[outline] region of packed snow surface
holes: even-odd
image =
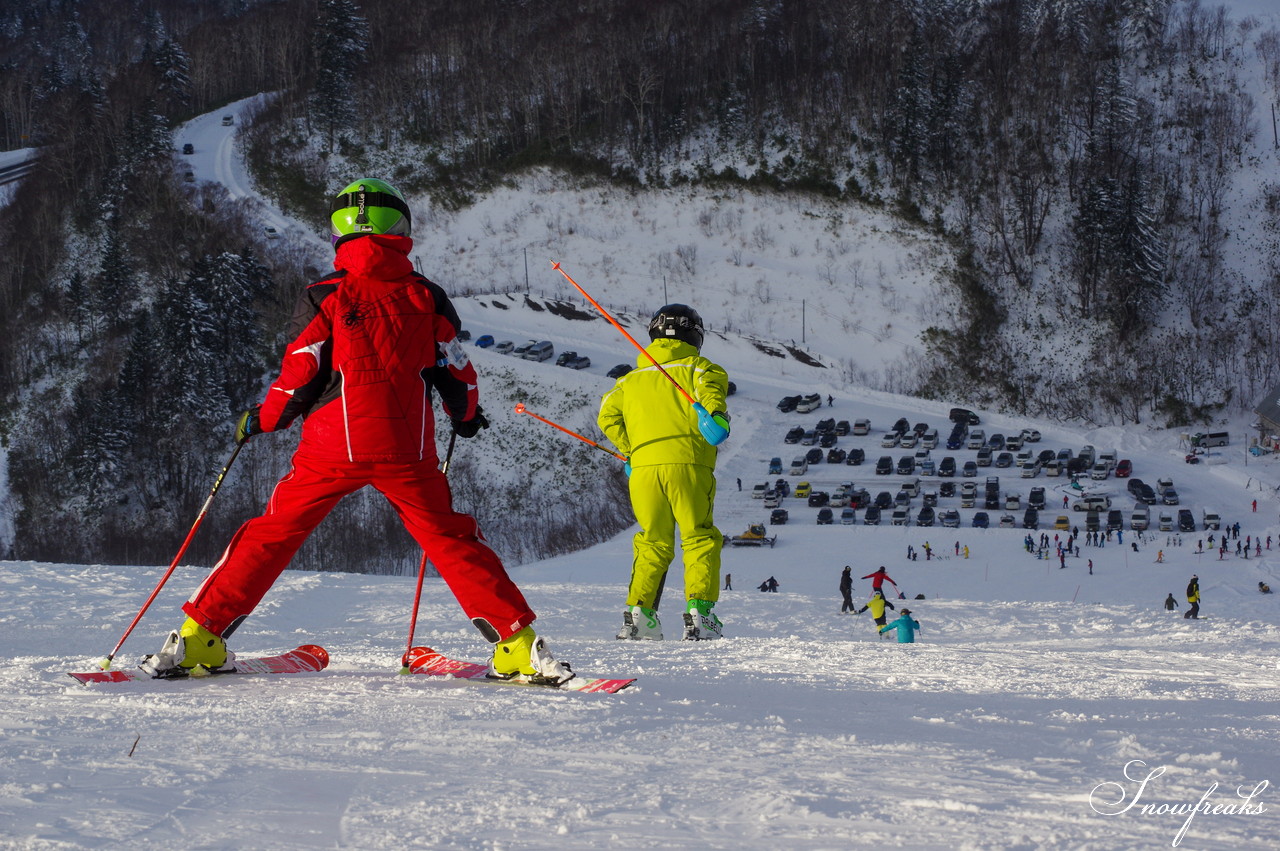
[[[728,637],[720,642],[678,642],[681,569],[675,565],[667,585],[665,642],[616,641],[631,553],[627,534],[579,554],[513,568],[552,649],[584,674],[638,677],[637,685],[617,695],[581,695],[397,675],[407,633],[415,578],[287,572],[230,643],[240,653],[275,652],[312,642],[328,647],[333,664],[318,673],[83,687],[64,672],[89,669],[110,650],[164,571],[162,567],[0,564],[0,683],[0,847],[169,849],[640,848],[1157,848],[1273,848],[1278,834],[1280,595],[1259,594],[1258,581],[1279,588],[1280,527],[1274,462],[1231,449],[1185,465],[1170,434],[1109,430],[1140,476],[1173,475],[1187,508],[1213,504],[1247,536],[1263,536],[1262,557],[1197,551],[1205,532],[1132,534],[1059,562],[1027,553],[1022,529],[972,529],[970,508],[960,529],[814,524],[817,510],[792,497],[775,548],[726,548],[723,570],[733,577],[718,606]],[[868,415],[879,430],[899,415],[941,423],[935,405],[865,393],[808,415],[777,413],[773,389],[746,379],[731,407],[740,423],[721,454],[718,522],[731,535],[767,515],[749,492],[793,424]],[[883,564],[905,594],[923,632],[914,646],[877,638],[870,615],[839,615],[838,577],[845,563],[860,577]],[[462,658],[484,660],[487,649],[438,578],[427,577],[416,641]],[[130,666],[181,621],[179,605],[205,575],[206,567],[181,566],[116,661]],[[869,467],[819,464],[804,479],[821,488],[846,480],[879,489]],[[1072,493],[1065,478],[1022,479],[989,467],[1012,493],[1043,485],[1055,500]],[[1193,572],[1201,578],[1204,620],[1184,620],[1183,590]],[[547,363],[517,365],[534,380],[597,380]],[[1088,437],[1040,423],[1042,446],[1079,447]],[[878,454],[879,432],[840,440]],[[1093,489],[1120,499],[1124,480],[1107,479]],[[778,594],[755,590],[771,574],[781,582]],[[865,602],[871,582],[858,578],[854,597]],[[1162,609],[1171,591],[1181,609]],[[483,435],[465,451],[483,452]]]

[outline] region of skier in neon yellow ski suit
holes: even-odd
[[[646,349],[670,376],[699,403],[699,412],[645,355],[638,356],[636,369],[619,378],[603,399],[597,423],[605,435],[629,461],[629,489],[633,510],[641,530],[633,538],[633,563],[621,638],[662,639],[657,613],[667,572],[674,557],[677,526],[683,554],[685,593],[685,639],[697,640],[721,637],[720,620],[710,611],[719,598],[722,534],[714,525],[716,444],[728,435],[726,404],[728,381],[726,370],[699,354],[704,334],[701,317],[687,305],[666,305],[654,315],[649,327],[651,343]]]

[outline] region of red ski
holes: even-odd
[[[559,684],[538,683],[517,677],[510,679],[491,679],[487,677],[488,666],[449,658],[430,648],[418,646],[410,649],[408,656],[410,673],[439,677],[450,677],[501,685],[514,685],[552,688],[563,691],[614,693],[626,688],[635,682],[635,678],[599,678],[576,675],[571,679]]]
[[[325,649],[317,645],[302,645],[294,650],[274,656],[235,658],[232,670],[212,671],[202,667],[193,668],[191,673],[174,677],[164,677],[158,679],[189,679],[240,674],[285,674],[321,671],[329,664],[329,656]],[[157,679],[137,668],[116,670],[81,672],[69,672],[69,676],[84,684],[99,683],[114,683]]]

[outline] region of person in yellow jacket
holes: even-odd
[[[855,614],[861,614],[869,609],[871,612],[878,630],[886,625],[887,620],[885,611],[887,607],[896,611],[896,607],[885,598],[881,590],[876,589],[866,605],[856,611]],[[883,638],[883,633],[879,636]]]
[[[701,315],[685,304],[668,304],[656,312],[649,323],[650,344],[646,349],[666,375],[643,354],[637,358],[637,368],[621,377],[603,398],[597,423],[606,437],[628,461],[630,499],[640,530],[633,538],[633,561],[620,639],[663,639],[658,611],[668,569],[675,556],[675,540],[678,526],[684,565],[684,638],[689,641],[722,638],[722,623],[712,610],[719,597],[722,535],[714,524],[716,446],[728,436],[728,376],[723,368],[700,355],[705,333]],[[697,402],[692,406],[673,380]]]

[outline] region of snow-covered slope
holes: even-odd
[[[330,648],[333,666],[316,675],[84,688],[64,676],[110,650],[162,569],[8,563],[0,566],[0,649],[11,662],[1,670],[0,846],[19,848],[593,848],[601,846],[671,848],[1155,848],[1172,843],[1186,819],[1168,806],[1240,803],[1235,791],[1280,781],[1277,595],[1261,596],[1258,581],[1277,582],[1280,529],[1274,462],[1245,459],[1238,446],[1202,465],[1183,465],[1174,436],[1121,432],[1091,434],[991,417],[988,430],[1038,425],[1049,447],[1117,443],[1142,477],[1170,473],[1193,509],[1210,500],[1247,535],[1264,536],[1261,559],[1196,554],[1195,535],[1085,548],[1062,569],[1023,551],[1021,530],[972,530],[960,530],[814,525],[814,510],[789,500],[792,517],[774,549],[726,551],[724,570],[734,577],[719,606],[729,638],[716,644],[616,642],[630,547],[627,535],[581,553],[514,569],[554,650],[585,673],[638,675],[639,684],[616,697],[571,695],[396,676],[413,590],[413,579],[288,572],[232,642],[239,651],[277,650],[312,641]],[[941,423],[940,406],[863,393],[809,415],[779,414],[773,382],[746,377],[734,402],[735,430],[723,456],[718,519],[728,533],[763,514],[748,492],[792,423],[865,415],[882,427],[900,415]],[[846,563],[860,576],[883,563],[907,595],[924,632],[914,647],[876,639],[868,616],[840,616],[837,579]],[[1266,812],[1196,814],[1179,848],[1271,848],[1280,826],[1272,787],[1252,800]],[[481,659],[486,649],[439,580],[428,579],[417,639],[454,655]],[[156,647],[205,569],[183,567],[119,657],[125,664]],[[1206,620],[1190,622],[1160,608],[1168,592],[1178,597],[1193,571],[1200,574]],[[869,468],[816,466],[808,478],[816,484],[849,479],[876,489]],[[723,357],[732,374],[752,376],[751,358],[713,339],[707,353]],[[604,381],[542,363],[507,366],[557,381]],[[667,619],[673,625],[681,587],[678,565],[669,581]],[[928,541],[940,557],[907,562],[905,549]],[[1009,490],[1065,482],[1003,478]],[[753,590],[771,574],[782,583],[777,595]]]

